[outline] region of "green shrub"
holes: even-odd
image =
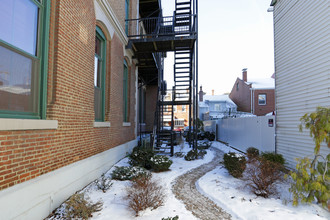
[[[203,159],[205,155],[207,152],[204,150],[192,149],[194,150],[189,151],[185,157],[184,158],[185,160],[190,161],[198,159]]]
[[[151,173],[144,168],[140,167],[124,167],[126,166],[118,167],[116,166],[114,171],[111,173],[112,179],[124,181],[122,180],[130,180],[134,178],[136,178],[140,176],[147,176]]]
[[[174,156],[177,157],[181,158],[185,156],[186,155],[182,152],[176,152],[175,151]]]
[[[178,220],[179,218],[179,216],[177,215],[174,217],[161,218],[163,219],[161,220]]]
[[[206,131],[204,135],[206,139],[208,139],[210,141],[214,141],[215,139],[215,133],[213,132]]]
[[[209,149],[212,144],[212,142],[208,141],[200,141],[196,144],[199,146],[197,146],[199,150],[208,149]]]
[[[261,155],[262,158],[269,161],[283,165],[285,164],[285,160],[281,154],[277,154],[273,152],[263,152]]]
[[[293,195],[293,205],[298,205],[300,200],[301,203],[311,203],[316,199],[318,203],[322,204],[325,208],[327,206],[327,202],[330,198],[330,173],[328,169],[324,169],[326,168],[325,164],[327,163],[328,168],[330,165],[330,155],[329,153],[325,162],[314,161],[318,158],[316,157],[313,161],[309,158],[297,159],[296,171],[290,172],[290,175],[293,180],[289,190]],[[315,166],[311,164],[318,164]]]
[[[259,151],[258,149],[253,147],[249,147],[248,149],[247,147],[246,154],[247,152],[247,157],[250,159],[257,158],[259,155]]]
[[[66,219],[73,219],[77,218],[88,219],[91,217],[93,212],[97,212],[101,210],[103,204],[100,202],[94,203],[94,204],[86,199],[83,193],[77,193],[70,197],[68,201],[65,202],[66,206],[65,205],[66,209],[65,214]]]
[[[147,169],[151,169],[151,165],[150,158],[154,156],[155,155],[152,148],[146,147],[135,147],[132,152],[129,156],[130,160],[129,159],[129,164],[133,166],[139,166],[143,167]]]
[[[236,178],[242,177],[242,175],[246,167],[246,161],[245,156],[237,153],[230,152],[225,154],[224,155],[223,159],[224,159],[223,163],[226,169],[228,170],[229,174]]]
[[[101,178],[97,180],[96,181],[96,185],[98,189],[103,191],[104,193],[108,190],[110,189],[113,184],[111,181],[111,179],[104,176],[106,175],[102,174]]]
[[[315,144],[314,151],[314,158],[312,159],[307,158],[297,159],[296,171],[290,172],[290,175],[293,180],[289,190],[293,195],[293,205],[298,205],[299,201],[303,203],[310,203],[316,200],[324,206],[330,203],[330,174],[329,170],[330,162],[330,154],[328,154],[326,158],[319,154],[322,142],[325,142],[327,147],[330,148],[330,108],[318,107],[315,113],[306,114],[300,119],[301,123],[298,130],[302,131],[303,127],[310,130],[310,135],[313,139]],[[328,208],[330,210],[329,205]]]
[[[173,161],[168,158],[167,156],[161,155],[156,155],[152,157],[151,156],[150,162],[151,160],[151,166],[152,170],[156,172],[160,172],[169,170],[169,168],[173,162]]]

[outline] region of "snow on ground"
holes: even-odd
[[[289,186],[288,180],[281,184],[278,184],[277,191],[280,193],[267,199],[255,196],[245,185],[244,181],[233,177],[228,173],[226,169],[221,166],[203,176],[196,184],[200,192],[207,196],[226,211],[232,215],[234,219],[244,219],[248,220],[251,219],[258,220],[265,219],[269,220],[288,219],[304,219],[313,220],[330,219],[330,213],[315,204],[309,205],[300,205],[297,207],[293,207],[291,196],[288,190]],[[236,151],[219,142],[215,142],[211,145],[225,152],[236,152]]]
[[[289,183],[284,183],[279,186],[280,198],[274,197],[267,199],[257,197],[244,187],[244,181],[231,177],[225,169],[220,166],[202,177],[196,184],[200,191],[211,199],[226,211],[232,215],[234,219],[284,219],[310,219],[308,220],[330,219],[330,213],[316,205],[301,205],[297,207],[293,207],[290,203],[290,195],[288,192]],[[117,181],[113,180],[113,186],[105,193],[97,189],[95,183],[92,183],[83,190],[90,199],[95,202],[99,201],[103,201],[103,208],[100,212],[94,213],[92,219],[103,220],[109,220],[113,219],[128,220],[132,219],[143,220],[152,220],[170,217],[179,216],[179,220],[190,220],[197,219],[190,212],[186,210],[183,203],[175,198],[171,190],[172,183],[175,178],[200,165],[211,161],[214,155],[209,149],[203,160],[190,161],[186,161],[182,158],[172,157],[173,163],[170,171],[159,173],[153,173],[153,178],[159,180],[165,189],[166,193],[165,205],[155,210],[148,210],[141,212],[139,217],[135,217],[134,212],[128,208],[128,203],[125,199],[126,192],[125,188],[129,185],[129,181]],[[225,152],[236,151],[218,142],[213,142],[212,146],[217,147]],[[177,146],[175,152],[188,152],[190,149],[187,144],[183,147]],[[128,166],[128,157],[119,162],[114,166]],[[113,168],[105,174],[109,176]]]

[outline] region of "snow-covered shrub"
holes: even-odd
[[[232,176],[236,178],[242,177],[242,175],[246,167],[246,160],[244,155],[237,153],[230,152],[225,154],[224,155],[223,159],[224,159],[223,163],[225,167]]]
[[[255,195],[260,196],[267,198],[271,195],[276,194],[276,183],[283,180],[283,175],[281,171],[282,165],[278,163],[271,162],[271,161],[260,158],[260,159],[255,158],[250,160],[248,165],[245,171],[244,178],[245,181]]]
[[[111,173],[112,179],[119,180],[130,180],[134,178],[136,178],[140,176],[146,176],[151,175],[150,172],[145,169],[141,167],[124,167],[126,166],[118,167],[116,166],[114,171]]]
[[[77,193],[75,194],[69,198],[69,200],[65,202],[66,208],[66,210],[65,215],[66,219],[73,219],[77,218],[86,219],[86,220],[92,217],[92,213],[100,211],[102,208],[102,202],[93,203],[89,201],[88,202],[88,198],[86,199],[83,193]]]
[[[156,155],[150,158],[152,170],[156,172],[160,172],[169,170],[169,168],[173,162],[173,161],[168,158],[167,156],[163,155]]]
[[[285,164],[285,160],[281,154],[277,154],[273,152],[263,152],[261,155],[262,158],[269,161],[283,165]]]
[[[198,147],[198,149],[209,149],[212,144],[212,142],[208,141],[198,141],[197,145]]]
[[[181,158],[185,156],[186,155],[182,152],[176,152],[175,151],[174,156],[177,157]]]
[[[179,218],[179,216],[177,215],[174,217],[161,218],[163,219],[161,220],[178,220]]]
[[[204,150],[192,149],[194,150],[190,150],[184,158],[185,160],[190,161],[198,159],[203,159],[205,154],[208,153]]]
[[[153,180],[152,181],[151,175],[146,175],[148,176],[141,176],[132,180],[130,185],[126,189],[127,195],[126,197],[129,201],[129,207],[134,211],[135,211],[136,216],[138,216],[139,212],[144,210],[148,208],[155,209],[163,205],[165,197],[165,193],[163,187],[157,182]]]
[[[133,166],[139,166],[143,167],[147,169],[151,169],[151,167],[150,158],[154,156],[154,153],[152,148],[146,147],[135,147],[132,152],[129,156],[130,160],[129,159],[129,164]]]
[[[247,152],[247,156],[250,160],[259,156],[259,151],[258,149],[253,147],[249,147],[248,149],[247,147],[246,154]]]
[[[104,193],[109,189],[110,189],[113,184],[111,181],[111,178],[108,178],[104,176],[106,175],[102,174],[101,178],[97,180],[96,181],[96,185],[98,189],[103,191]]]

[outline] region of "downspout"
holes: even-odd
[[[252,92],[252,88],[250,88],[251,93],[250,96],[250,110],[253,115],[253,105]]]

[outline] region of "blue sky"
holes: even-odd
[[[248,78],[269,78],[274,72],[274,53],[273,30],[273,20],[272,13],[267,11],[269,7],[271,0],[199,0],[199,83],[207,94],[211,94],[211,90],[214,89],[216,94],[222,94],[226,92],[230,92],[237,77],[241,77],[243,68],[248,68]],[[169,53],[165,64],[166,78],[170,89],[173,81],[173,57]],[[173,15],[175,0],[162,0],[163,11],[164,15]]]

